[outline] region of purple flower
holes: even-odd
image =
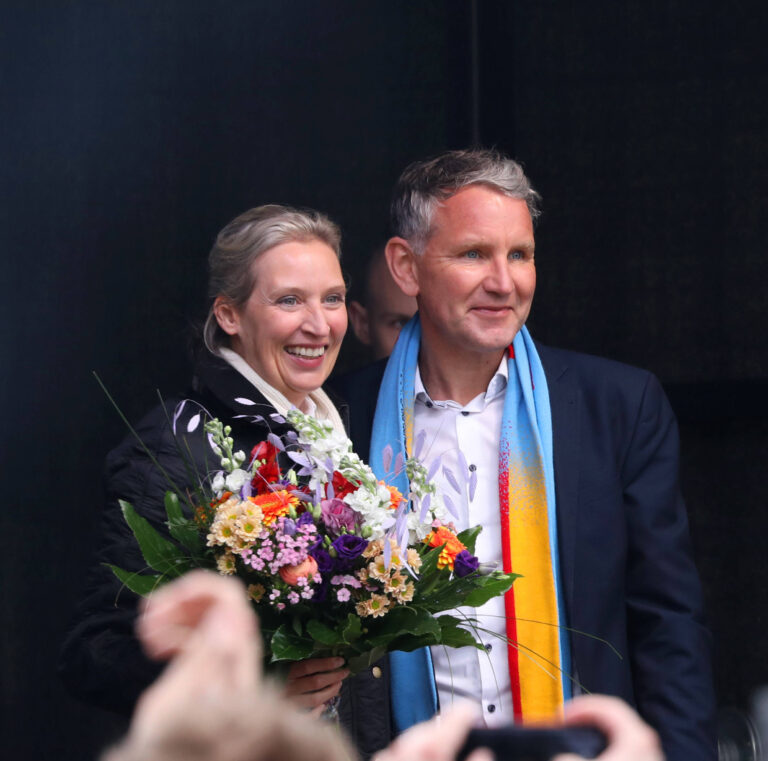
[[[296,522],[296,526],[302,526],[308,524],[312,524],[314,523],[312,515],[308,510],[299,516]]]
[[[289,518],[283,518],[282,521],[282,533],[288,536],[295,536],[297,528],[296,522]]]
[[[478,558],[470,554],[468,550],[465,549],[456,555],[454,561],[454,572],[456,576],[463,577],[478,570],[479,564]]]
[[[321,501],[322,518],[329,531],[334,534],[340,534],[344,531],[352,532],[356,530],[358,518],[357,513],[348,505],[340,499],[335,498]]]
[[[311,550],[311,554],[315,559],[317,563],[319,572],[322,574],[326,574],[332,572],[335,566],[335,561],[323,547],[316,547]]]
[[[359,557],[368,546],[368,540],[353,534],[343,534],[333,541],[332,546],[336,551],[340,560],[349,562]]]

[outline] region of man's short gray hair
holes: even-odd
[[[416,253],[422,253],[429,236],[433,215],[439,203],[446,200],[463,188],[472,185],[484,185],[509,197],[525,201],[533,222],[540,216],[540,196],[532,187],[520,164],[495,150],[476,149],[448,151],[431,159],[412,163],[402,173],[395,187],[391,208],[391,219],[394,234],[408,241]]]
[[[206,347],[214,353],[218,347],[228,345],[229,337],[220,327],[213,312],[215,298],[225,296],[237,309],[241,309],[249,299],[255,284],[253,264],[260,256],[270,249],[281,244],[296,241],[320,240],[331,248],[339,259],[341,234],[338,226],[323,214],[309,209],[301,210],[281,205],[271,204],[250,209],[229,222],[218,234],[209,256],[208,296],[211,302],[208,315],[203,330],[203,337]]]

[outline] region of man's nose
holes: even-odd
[[[506,257],[500,258],[495,258],[488,263],[488,269],[485,280],[485,287],[487,291],[495,293],[508,294],[514,290],[514,285],[511,274],[509,264]]]

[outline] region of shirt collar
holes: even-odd
[[[505,392],[509,380],[508,361],[508,352],[505,352],[494,375],[491,379],[485,392],[464,406],[469,407],[479,401],[483,407]],[[419,368],[417,363],[414,381],[414,396],[416,401],[423,403],[429,402],[433,405],[440,406],[451,406],[462,407],[452,400],[438,401],[431,399],[423,383]]]

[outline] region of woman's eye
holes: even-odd
[[[341,304],[345,303],[345,299],[344,294],[338,293],[333,294],[329,294],[326,298],[326,302],[332,304]]]
[[[285,296],[278,299],[277,304],[284,306],[294,306],[298,304],[298,299],[294,296]]]

